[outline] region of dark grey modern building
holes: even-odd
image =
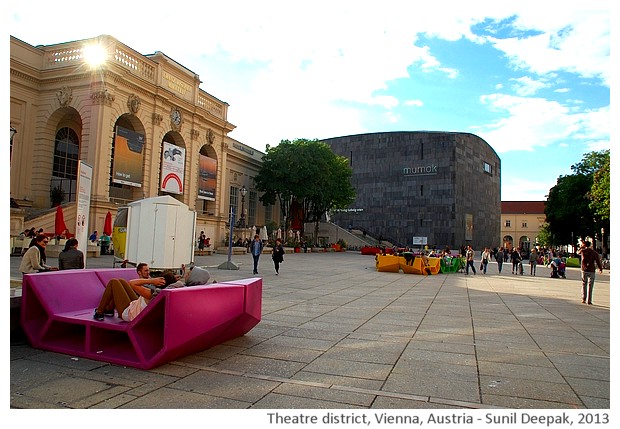
[[[332,220],[340,226],[360,229],[377,238],[382,238],[402,246],[426,245],[440,249],[446,246],[454,248],[470,244],[476,250],[496,246],[500,241],[501,200],[500,195],[501,173],[501,161],[494,149],[480,137],[469,133],[420,131],[422,132],[390,132],[353,135],[321,140],[330,145],[335,153],[348,159],[352,168],[352,183],[357,192],[357,198],[349,208],[333,214]]]

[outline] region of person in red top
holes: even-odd
[[[587,303],[588,305],[592,305],[592,297],[596,268],[597,266],[601,274],[603,270],[601,259],[599,255],[595,250],[591,248],[591,243],[588,241],[584,241],[581,245],[579,252],[578,252],[581,256],[582,291],[582,303]]]

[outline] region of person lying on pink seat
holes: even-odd
[[[201,267],[195,266],[190,266],[188,270],[183,264],[182,269],[182,276],[176,276],[176,281],[169,284],[166,288],[175,288],[192,286],[203,285],[209,283],[210,275],[209,271]],[[168,283],[171,279],[172,272],[162,274]]]
[[[151,278],[149,266],[144,263],[140,263],[137,267],[138,279],[133,279],[128,281],[124,279],[111,279],[107,284],[100,302],[95,311],[93,318],[99,321],[103,321],[105,315],[110,316],[114,316],[114,308],[118,313],[119,317],[126,321],[130,322],[148,305],[155,294],[156,288],[162,288],[168,285],[164,277]]]

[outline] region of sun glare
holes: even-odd
[[[107,58],[107,52],[104,46],[97,44],[92,44],[84,47],[83,51],[84,59],[92,68],[96,68],[104,64]]]

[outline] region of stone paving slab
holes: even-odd
[[[32,349],[23,339],[12,339],[10,347],[10,408],[175,409],[394,409],[527,408],[532,409],[609,408],[611,400],[610,363],[610,274],[597,275],[594,306],[581,304],[579,270],[569,269],[567,279],[499,274],[492,263],[486,275],[445,274],[422,276],[399,273],[377,273],[373,258],[355,252],[290,254],[276,277],[269,258],[262,256],[259,271],[264,281],[262,321],[245,336],[147,371]],[[222,281],[252,277],[251,255],[234,255],[240,270],[217,270],[217,266],[228,258],[225,254],[197,257],[197,264],[209,268],[213,278]],[[104,256],[87,261],[87,266],[112,267],[112,258]],[[11,258],[11,277],[18,277],[19,258]]]

